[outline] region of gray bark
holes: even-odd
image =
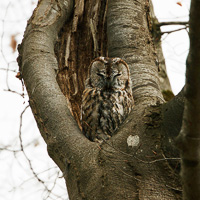
[[[189,54],[187,59],[186,68],[186,82],[184,94],[185,100],[183,119],[181,131],[178,137],[177,142],[178,146],[181,151],[182,163],[181,174],[183,182],[183,199],[185,200],[200,199],[200,172],[200,128],[200,94],[199,90],[200,86],[200,57],[199,53],[200,41],[199,37],[200,31],[200,24],[199,19],[200,15],[199,11],[200,7],[200,2],[192,0],[191,3],[190,14],[189,27],[190,47]]]
[[[22,44],[19,49],[18,63],[29,95],[31,107],[41,133],[47,145],[49,154],[63,172],[65,178],[70,199],[89,199],[94,200],[111,199],[181,199],[179,177],[170,166],[162,148],[166,142],[162,139],[170,124],[176,126],[168,118],[168,113],[173,112],[173,105],[166,104],[169,110],[166,114],[158,76],[158,68],[155,61],[155,49],[152,36],[149,30],[147,15],[149,4],[142,0],[138,1],[128,1],[111,0],[103,2],[99,0],[93,1],[89,0],[79,3],[75,1],[75,8],[72,0],[61,0],[57,1],[43,0],[38,5],[27,25]],[[81,132],[79,115],[81,98],[89,62],[98,55],[106,56],[107,52],[110,57],[121,57],[129,64],[133,83],[133,94],[136,104],[134,110],[112,138],[101,144],[88,141]],[[172,146],[167,144],[165,151],[169,151]],[[178,117],[182,118],[181,111]],[[105,33],[107,28],[107,37]]]
[[[145,101],[151,99],[154,103],[158,101],[163,103],[163,98],[160,91],[158,75],[158,68],[155,62],[155,51],[154,46],[151,35],[150,36],[146,17],[146,12],[144,15],[144,11],[146,5],[144,1],[130,1],[108,1],[107,29],[108,35],[108,51],[110,57],[120,57],[126,60],[129,65],[133,84],[133,92],[136,103],[142,101],[146,103]]]
[[[162,126],[161,124],[162,130],[161,134],[162,138],[162,148],[164,152],[166,157],[171,158],[179,158],[179,152],[176,146],[176,142],[175,141],[180,131],[182,124],[182,119],[184,108],[184,100],[185,102],[184,95],[184,88],[183,88],[180,93],[176,96],[170,101],[169,102],[162,105]],[[173,166],[174,167],[178,166],[180,162],[180,160],[175,161],[177,162],[170,162]]]

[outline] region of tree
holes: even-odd
[[[162,54],[159,39],[159,25],[154,16],[150,1],[108,0],[110,1],[91,0],[83,1],[61,0],[55,1],[41,0],[29,21],[25,32],[23,41],[19,48],[18,62],[20,67],[20,73],[19,78],[23,79],[27,89],[31,108],[42,136],[47,144],[49,154],[64,174],[70,199],[181,199],[181,184],[177,169],[180,161],[178,150],[174,145],[176,137],[180,131],[182,123],[184,104],[183,90],[169,102],[165,102],[161,90],[169,90],[170,86],[166,75],[164,85],[160,84],[158,74],[160,70],[165,73],[165,66],[162,61]],[[135,103],[134,110],[111,139],[100,144],[88,141],[81,132],[80,114],[81,98],[88,67],[92,59],[98,56],[121,57],[129,64],[133,86],[133,92]],[[188,63],[197,62],[196,57],[190,56]],[[188,112],[193,111],[188,108],[183,115],[188,117]],[[187,124],[183,123],[182,131],[186,130]],[[196,77],[195,81],[197,89],[199,82]],[[198,105],[199,94],[195,96]],[[186,152],[183,144],[182,151]],[[188,155],[187,161],[192,158]],[[198,155],[195,160],[198,164]],[[190,54],[197,56],[195,52]]]

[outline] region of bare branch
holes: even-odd
[[[169,34],[175,32],[187,29],[188,27],[189,29],[189,26],[185,26],[185,27],[177,29],[170,31],[161,32],[161,35],[165,34]]]
[[[184,91],[184,87],[178,95],[177,95],[168,102],[162,105],[162,118],[163,118],[161,126],[163,131],[161,132],[162,138],[163,150],[166,157],[179,157],[179,152],[175,145],[175,139],[178,135],[180,131],[182,123],[183,114],[184,108],[184,97],[183,95]]]
[[[24,110],[22,112],[20,116],[20,121],[19,132],[19,136],[21,151],[23,152],[24,156],[28,162],[30,168],[33,174],[38,181],[39,182],[41,182],[45,187],[45,189],[47,189],[45,183],[44,185],[44,181],[39,178],[37,174],[34,170],[31,162],[24,150],[22,136],[22,130],[21,132],[22,126],[22,122],[23,116],[25,112],[27,109],[28,107],[29,109],[29,105],[27,106],[26,106]]]
[[[25,173],[23,174],[27,174],[26,167],[32,172],[33,176],[22,182],[24,183],[17,186],[11,186],[16,184],[15,181],[18,174],[9,174],[12,172],[8,171],[7,177],[13,179],[13,184],[10,183],[10,187],[9,191],[3,191],[4,190],[9,188],[3,187],[1,192],[10,192],[10,191],[14,193],[15,190],[19,190],[22,185],[26,187],[24,184],[31,180],[35,179],[34,184],[36,181],[38,186],[43,193],[44,191],[44,195],[51,199],[67,199],[60,195],[62,194],[56,195],[56,184],[59,178],[59,173],[62,173],[57,166],[49,168],[41,172],[37,172],[33,164],[35,164],[31,160],[29,155],[30,151],[30,148],[25,148],[31,146],[31,148],[37,148],[38,143],[36,144],[35,140],[39,141],[38,138],[29,142],[24,145],[22,130],[22,126],[26,126],[24,117],[24,114],[28,108],[27,105],[20,115],[19,136],[20,146],[19,148],[19,144],[13,143],[15,144],[6,145],[2,142],[0,150],[1,155],[8,155],[8,159],[13,165],[9,166],[14,172],[18,172],[18,168],[13,168],[17,163]],[[6,29],[8,25],[7,22],[20,22],[23,20],[9,21],[7,19],[9,14],[11,2],[5,2],[7,5],[5,9],[5,15],[1,21],[1,26],[2,24],[0,38],[1,42],[0,49],[0,60],[3,61],[3,65],[0,69],[1,73],[3,73],[6,79],[5,83],[6,83],[4,91],[19,95],[24,98],[24,85],[22,79],[22,92],[11,89],[12,78],[17,74],[17,70],[14,68],[18,68],[17,63],[15,60],[15,54],[9,55],[6,54],[6,48],[9,47],[5,45],[7,40],[6,35]],[[41,179],[40,175],[54,168],[55,173],[51,172],[51,175],[46,179]],[[11,134],[13,138],[17,130],[13,128],[11,133],[9,133],[6,129],[5,133],[7,138],[11,137],[6,134]],[[17,100],[13,102],[17,108],[19,102]],[[12,2],[11,9],[14,9],[14,3]],[[27,175],[19,177],[23,180]],[[11,56],[14,58],[13,61],[9,61]],[[26,158],[21,161],[21,153],[23,154],[22,158]],[[30,188],[37,187],[31,183],[29,183],[33,185]],[[14,100],[17,95],[12,95]],[[20,1],[17,1],[16,4],[21,3]],[[4,159],[4,165],[6,165],[6,161]],[[62,190],[66,192],[67,193],[65,188]],[[2,167],[1,171],[5,170]],[[37,180],[38,181],[42,184],[38,184]],[[11,124],[15,122],[12,120]],[[2,5],[6,5],[3,3],[2,1]],[[2,133],[4,132],[2,128]],[[46,164],[49,165],[49,162]],[[18,121],[17,119],[15,123]],[[8,182],[10,182],[9,178]],[[19,195],[23,195],[22,193]]]
[[[35,179],[35,176],[33,176],[24,181],[19,185],[16,187],[21,187],[22,186],[29,181],[32,181],[30,180]],[[39,175],[51,170],[54,169],[59,168],[56,166],[54,167],[52,167],[45,170],[41,172],[37,173],[37,175]]]
[[[160,27],[162,26],[173,25],[183,25],[188,26],[189,22],[187,21],[183,22],[185,21],[172,21],[170,22],[160,22],[156,25]]]
[[[19,136],[21,151],[26,159],[29,165],[31,171],[33,175],[37,180],[38,182],[42,184],[44,188],[48,195],[46,196],[49,197],[51,193],[54,196],[58,198],[59,198],[61,197],[53,193],[52,192],[55,186],[56,179],[54,180],[54,184],[51,189],[49,189],[45,182],[46,181],[44,181],[38,176],[39,174],[35,172],[34,168],[31,161],[28,157],[24,149],[23,141],[22,136],[22,128],[23,122],[22,124],[23,118],[23,116],[26,111],[29,107],[29,106],[30,105],[26,106],[24,110],[22,112],[20,116],[20,121],[19,132]],[[57,177],[59,177],[59,170],[57,173]]]
[[[22,97],[24,97],[25,94],[24,93],[20,93],[14,90],[8,89],[7,90],[5,89],[3,90],[9,92],[20,95]]]
[[[18,70],[13,70],[6,68],[0,68],[0,70],[5,71],[13,72],[16,73],[17,71]]]
[[[7,151],[15,153],[21,152],[21,149],[16,150],[7,148],[8,147],[2,147],[4,148],[0,148],[0,151]]]

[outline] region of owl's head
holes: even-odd
[[[131,86],[131,82],[130,77],[129,68],[126,62],[119,58],[118,58],[99,57],[92,61],[92,62],[89,68],[89,73],[87,85],[88,87],[95,88],[101,90],[130,90]]]

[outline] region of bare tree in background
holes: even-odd
[[[67,192],[62,180],[62,174],[59,169],[51,160],[47,155],[45,145],[38,133],[28,102],[28,97],[23,82],[16,78],[20,75],[17,71],[18,67],[16,59],[17,54],[16,47],[20,39],[20,28],[23,32],[23,23],[27,21],[28,13],[35,7],[32,1],[27,2],[19,0],[13,2],[9,1],[0,3],[0,6],[2,10],[0,17],[0,75],[1,87],[0,91],[1,95],[0,121],[1,125],[0,138],[0,169],[1,173],[0,190],[0,199],[29,199],[33,198],[50,199],[67,199]],[[14,19],[12,14],[15,14]]]

